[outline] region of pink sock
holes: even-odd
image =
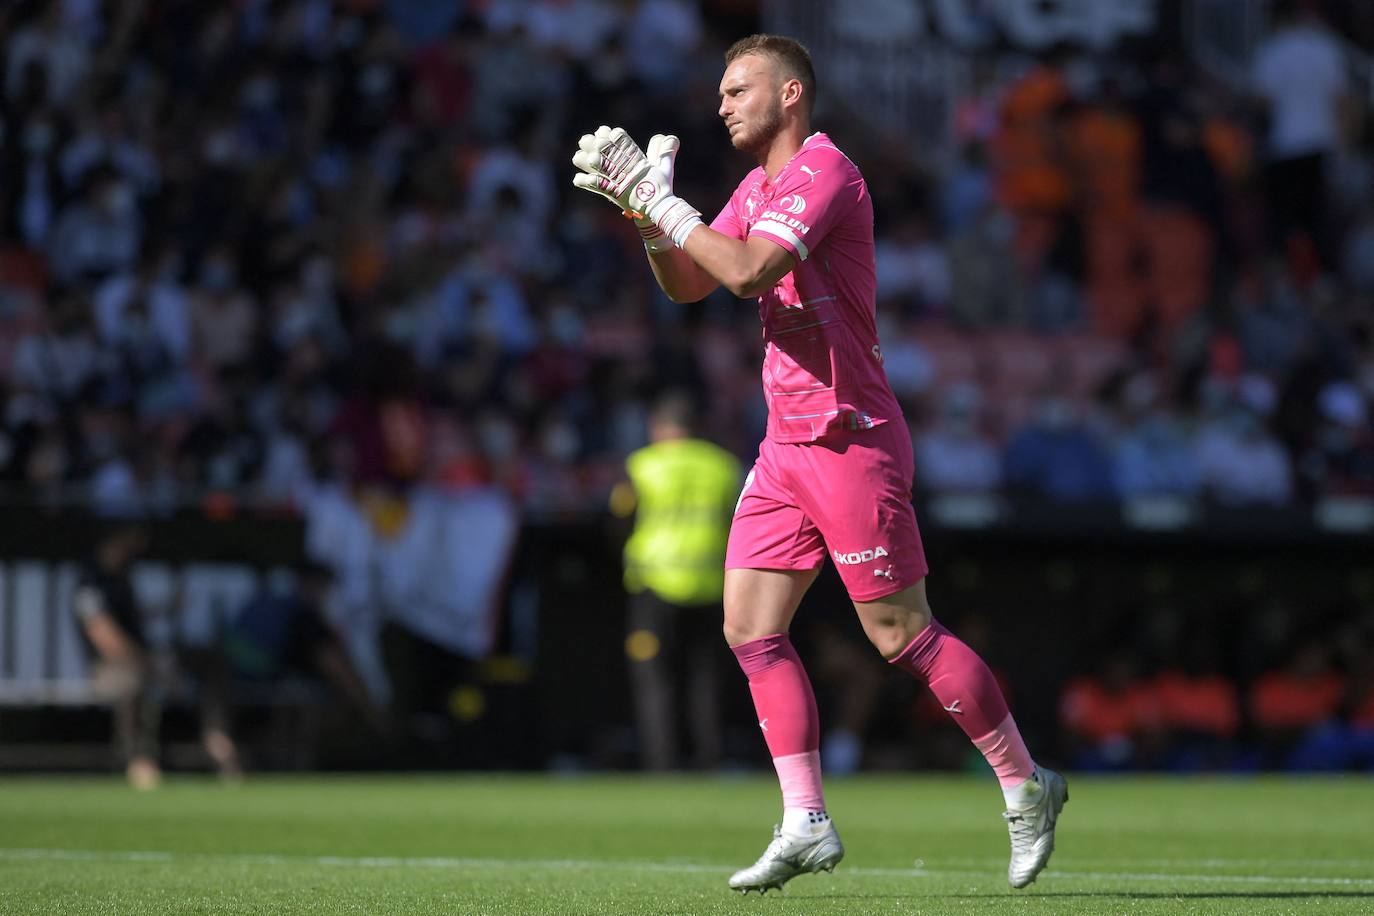
[[[934,619],[891,663],[925,681],[940,703],[965,732],[992,766],[1002,787],[1015,786],[1034,774],[1034,765],[992,672],[977,654]]]
[[[778,773],[785,808],[804,808],[815,811],[824,810],[819,754],[819,718],[811,683],[786,633],[763,637],[731,648],[747,678],[761,729]]]

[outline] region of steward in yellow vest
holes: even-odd
[[[634,506],[635,525],[625,547],[625,587],[631,594],[649,589],[665,601],[682,606],[712,605],[722,601],[724,562],[730,522],[741,484],[741,467],[734,455],[707,441],[691,437],[683,419],[660,407],[650,420],[651,443],[629,455],[626,466],[632,496],[622,491],[613,496],[613,508],[623,515],[628,504]]]
[[[729,529],[741,484],[741,464],[727,451],[693,435],[693,405],[686,395],[674,394],[659,400],[648,419],[650,444],[632,453],[626,462],[628,480],[612,494],[612,510],[622,518],[634,514],[634,527],[625,547],[625,585],[628,593],[626,651],[628,659],[643,766],[660,771],[680,768],[678,733],[679,707],[684,707],[693,747],[691,765],[708,770],[719,764],[721,739],[719,688],[722,667],[731,660],[722,638],[724,562]]]

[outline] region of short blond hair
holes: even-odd
[[[769,34],[754,34],[736,41],[725,53],[725,61],[727,65],[743,55],[754,54],[767,56],[777,63],[783,80],[795,78],[802,84],[808,114],[813,110],[817,91],[815,73],[810,54],[804,45],[792,38]]]

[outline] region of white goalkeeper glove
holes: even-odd
[[[702,223],[700,212],[672,193],[672,173],[678,142],[674,136],[655,135],[650,144],[652,158],[646,156],[623,129],[601,126],[595,134],[582,135],[573,162],[581,171],[573,179],[574,185],[607,198],[636,220],[649,251],[665,250],[664,235],[680,248],[694,228]]]
[[[679,139],[673,135],[654,134],[649,141],[646,156],[648,162],[659,170],[664,176],[668,193],[672,194],[674,175],[675,157],[679,148]],[[626,211],[631,217],[644,242],[646,248],[651,254],[671,249],[673,245],[671,238],[651,220],[646,216],[635,215]]]

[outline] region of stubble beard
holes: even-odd
[[[763,119],[755,129],[746,131],[731,141],[737,150],[753,155],[758,155],[768,150],[782,129],[782,113],[781,104],[775,100],[773,105],[769,108]]]

